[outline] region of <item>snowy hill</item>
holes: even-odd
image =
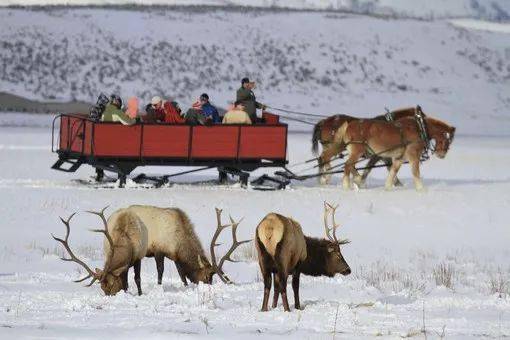
[[[6,6],[19,5],[24,6],[63,5],[82,6],[93,5],[97,6],[110,5],[165,5],[170,6],[181,5],[236,6],[242,7],[275,8],[310,9],[319,10],[333,10],[348,11],[356,13],[422,18],[427,19],[453,17],[467,17],[494,20],[510,20],[510,3],[506,0],[411,0],[1,0],[0,5]]]
[[[510,34],[464,29],[445,21],[389,20],[371,17],[324,12],[249,11],[148,7],[139,10],[83,9],[44,9],[38,10],[0,9],[0,83],[2,90],[34,99],[94,101],[99,92],[118,92],[123,96],[137,95],[147,101],[154,93],[174,98],[186,106],[202,92],[207,91],[218,105],[225,106],[232,101],[240,79],[247,75],[258,82],[257,96],[261,101],[271,105],[327,114],[340,112],[364,115],[381,113],[384,107],[393,108],[417,104],[460,127],[459,133],[500,134],[509,130],[510,80]]]

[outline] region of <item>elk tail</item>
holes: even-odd
[[[278,245],[283,238],[284,226],[280,223],[271,218],[267,218],[258,225],[257,231],[257,236],[260,241],[268,253],[274,258],[276,253],[276,249]]]

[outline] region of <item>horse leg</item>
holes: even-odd
[[[349,157],[345,164],[344,168],[343,185],[343,190],[351,190],[350,174],[352,173],[358,176],[360,175],[355,168],[356,163],[363,153],[364,147],[360,145],[354,144],[350,144],[347,148],[349,153]]]
[[[390,190],[393,188],[395,181],[396,174],[397,174],[403,162],[402,160],[398,159],[393,159],[392,165],[389,172],[385,185],[386,190]]]
[[[386,167],[388,171],[389,172],[391,168],[392,164],[392,160],[388,158],[383,160],[386,165]],[[395,176],[394,185],[397,186],[403,186],[403,183],[399,180],[397,176]]]
[[[424,190],[424,186],[420,176],[420,162],[421,150],[410,150],[410,152],[408,152],[407,157],[409,160],[411,166],[411,170],[416,190],[420,191]]]
[[[323,152],[319,158],[319,170],[322,175],[321,175],[318,182],[322,185],[328,184],[330,182],[332,175],[326,173],[330,171],[331,167],[330,163],[332,158],[338,153],[340,148],[334,145],[329,145],[327,148],[323,148]]]
[[[376,156],[371,156],[366,166],[366,170],[365,168],[364,170],[361,177],[361,183],[363,184],[365,183],[367,178],[371,171],[373,166],[377,165],[376,164],[380,159],[380,158]]]

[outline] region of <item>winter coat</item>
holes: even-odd
[[[176,108],[173,106],[171,102],[165,102],[164,107],[165,116],[164,117],[164,121],[165,123],[174,124],[184,124],[186,120],[182,117],[180,115]]]
[[[186,124],[193,125],[204,125],[206,124],[206,120],[201,110],[193,109],[195,108],[191,108],[186,112],[185,119]]]
[[[242,110],[237,109],[233,109],[225,113],[222,123],[225,124],[252,124],[252,122],[248,113]]]
[[[256,122],[256,110],[257,108],[262,109],[263,105],[261,103],[257,102],[254,93],[250,90],[243,87],[242,87],[237,90],[236,100],[244,105],[246,111],[250,117],[252,121]]]
[[[124,125],[132,125],[136,123],[136,120],[131,118],[124,112],[113,104],[109,103],[106,107],[102,115],[101,120],[103,122],[120,122]]]
[[[147,104],[145,109],[147,114],[143,117],[143,121],[146,123],[154,123],[163,122],[165,118],[165,113],[163,109],[164,108],[155,109],[151,104]]]
[[[131,97],[128,99],[126,113],[130,118],[136,118],[138,114],[138,105],[139,103],[137,98],[135,97]]]
[[[216,108],[208,102],[202,105],[202,112],[206,119],[210,119],[213,123],[220,123],[220,119],[219,114]]]

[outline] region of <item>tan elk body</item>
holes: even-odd
[[[141,219],[148,229],[148,247],[146,256],[155,258],[158,272],[158,283],[161,284],[163,274],[165,257],[175,262],[178,272],[183,283],[187,285],[187,278],[194,283],[202,282],[211,283],[213,276],[216,272],[205,255],[202,245],[194,230],[194,227],[187,215],[181,209],[175,208],[162,208],[153,206],[139,205],[133,205],[126,208],[137,215]]]
[[[284,311],[290,311],[286,291],[288,275],[292,274],[292,286],[294,294],[295,308],[300,310],[299,293],[299,284],[300,274],[315,276],[327,276],[331,277],[338,273],[348,275],[351,271],[340,250],[341,245],[349,242],[345,240],[338,240],[335,233],[339,226],[334,219],[335,208],[325,202],[324,221],[327,239],[318,239],[304,236],[300,224],[293,219],[274,213],[268,214],[259,224],[256,230],[255,241],[260,267],[264,282],[264,293],[262,311],[267,311],[272,275],[274,282],[274,294],[272,307],[276,308],[279,295],[281,292]],[[328,214],[332,214],[333,228],[328,227]]]

